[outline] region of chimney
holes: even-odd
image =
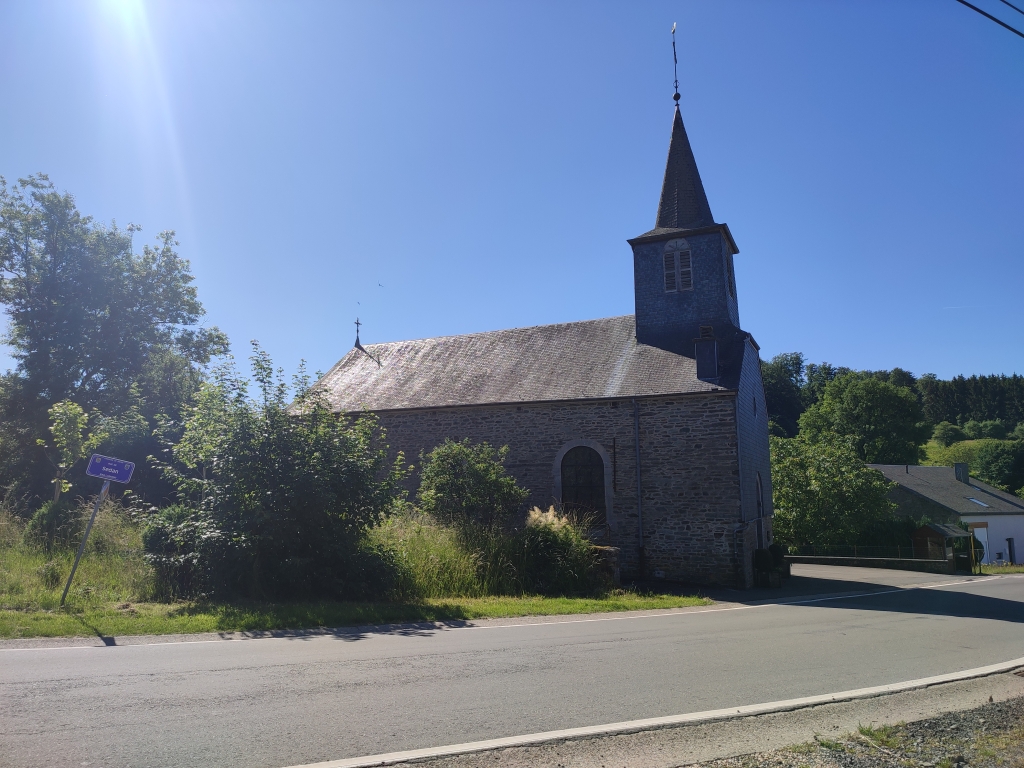
[[[958,481],[970,485],[969,469],[969,465],[966,463],[955,463],[954,468],[955,476]]]
[[[716,383],[719,377],[717,341],[714,336],[713,326],[703,324],[700,328],[700,338],[695,339],[695,353],[698,380]]]

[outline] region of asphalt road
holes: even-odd
[[[968,581],[932,575],[858,570],[857,583],[833,582],[831,592],[954,580],[953,585],[794,604],[729,605],[709,610],[624,618],[611,615],[584,621],[555,619],[532,623],[486,622],[467,628],[396,628],[385,631],[344,631],[316,637],[70,648],[0,649],[0,766],[282,766],[778,700],[890,683],[981,666],[1024,656],[1024,577]],[[827,567],[801,566],[792,591],[816,577],[828,588]],[[782,593],[776,599],[808,600]]]

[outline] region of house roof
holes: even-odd
[[[967,538],[971,536],[971,533],[960,528],[952,525],[936,523],[930,523],[918,529],[915,533],[933,534],[932,538],[942,537],[943,539],[954,538]]]
[[[952,467],[892,465],[872,464],[868,466],[881,472],[889,480],[910,491],[942,505],[962,516],[1024,515],[1024,499],[1012,495],[974,478],[969,478],[969,485],[957,480]]]
[[[321,379],[335,410],[349,412],[365,409],[375,411],[490,404],[722,392],[737,388],[746,334],[740,334],[730,341],[719,341],[720,377],[717,384],[697,379],[694,358],[636,342],[634,315],[455,336],[365,345],[365,352],[354,348]]]

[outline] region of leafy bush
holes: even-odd
[[[866,467],[849,439],[821,436],[814,443],[802,437],[790,439],[774,437],[770,438],[774,512],[773,532],[780,543],[792,546],[828,546],[859,542],[865,534],[891,517],[895,506],[887,497],[892,486],[881,473]]]
[[[401,454],[393,464],[387,461],[383,432],[371,414],[353,420],[333,414],[325,390],[311,385],[302,368],[295,380],[293,401],[289,402],[290,389],[255,342],[251,368],[258,396],[249,396],[249,381],[227,366],[216,370],[214,381],[202,386],[181,427],[164,421],[161,428],[170,458],[161,465],[177,489],[180,500],[196,511],[189,530],[175,516],[153,525],[148,552],[156,558],[169,558],[166,589],[172,591],[194,583],[172,567],[176,558],[197,556],[196,565],[212,593],[243,595],[256,598],[313,596],[362,597],[395,588],[395,565],[386,553],[365,546],[365,532],[382,520],[395,503],[398,482],[405,476]],[[197,535],[203,543],[192,551]]]
[[[525,529],[518,534],[522,548],[521,569],[524,591],[548,594],[568,595],[588,592],[601,585],[597,570],[598,562],[595,548],[585,533],[588,527],[585,521],[576,521],[561,515],[552,507],[546,513],[536,508],[530,511]]]
[[[964,431],[971,439],[993,439],[1000,440],[1005,439],[1007,435],[1007,431],[1005,423],[998,419],[982,421],[970,420],[964,424]]]
[[[42,547],[47,551],[59,546],[68,546],[80,534],[78,510],[69,499],[55,501],[47,500],[36,512],[26,525],[24,534],[27,541]]]
[[[222,545],[220,533],[213,523],[209,514],[179,504],[156,511],[148,520],[143,530],[142,539],[146,561],[153,567],[158,595],[164,598],[178,598],[200,596],[218,580],[208,571],[216,568],[218,547]]]
[[[519,487],[503,465],[508,452],[507,446],[496,450],[487,443],[472,444],[467,440],[456,442],[449,439],[422,458],[421,482],[418,494],[420,508],[442,523],[460,526],[480,526],[490,529],[509,525],[530,492]]]
[[[1013,431],[1009,433],[1008,437],[1015,440],[1024,440],[1024,422],[1020,422],[1022,423],[1017,424]]]
[[[932,439],[942,446],[947,447],[955,443],[967,439],[967,435],[965,431],[958,426],[947,421],[943,421],[936,425],[932,434]]]

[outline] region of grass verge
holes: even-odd
[[[562,615],[685,607],[710,605],[713,601],[702,597],[615,592],[603,597],[583,598],[523,597],[440,598],[413,603],[367,602],[281,603],[238,603],[228,604],[196,603],[128,603],[87,606],[68,610],[0,610],[0,638],[13,638],[179,634],[214,632],[288,630],[426,621],[462,621],[475,619]]]

